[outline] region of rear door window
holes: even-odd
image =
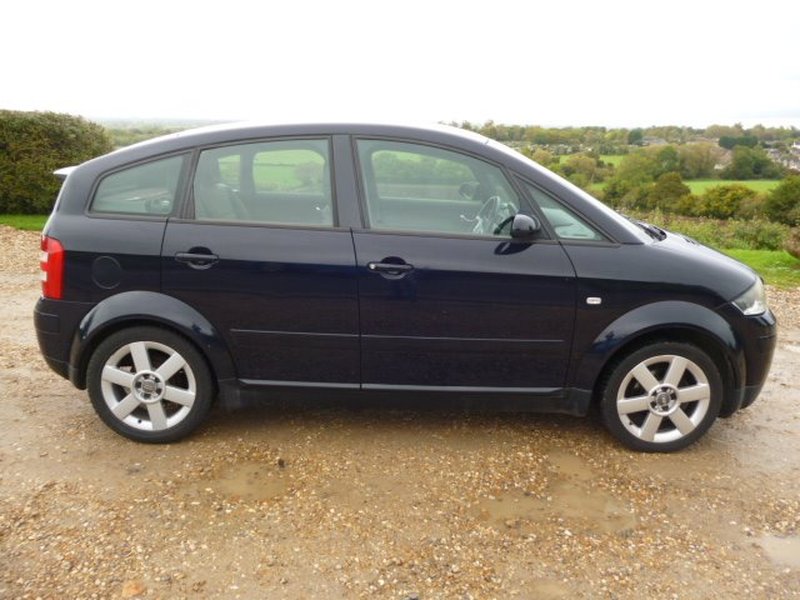
[[[197,220],[217,220],[296,225],[330,226],[334,225],[329,145],[328,139],[303,139],[259,142],[209,149],[201,152],[193,182],[194,213]]]

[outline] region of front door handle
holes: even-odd
[[[366,264],[369,271],[378,273],[387,278],[399,278],[403,276],[414,269],[413,265],[405,263],[385,262],[370,262]]]
[[[195,269],[207,269],[220,260],[218,256],[210,252],[203,251],[199,252],[195,251],[191,251],[187,252],[177,252],[174,257],[177,262],[185,263]]]

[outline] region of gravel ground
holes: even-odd
[[[473,413],[425,409],[262,407],[229,413],[217,410],[196,436],[169,446],[141,446],[113,434],[95,417],[86,396],[48,370],[39,356],[30,318],[37,292],[37,235],[0,227],[0,305],[4,326],[0,333],[0,424],[0,598],[322,598],[326,597],[433,598],[795,598],[800,596],[800,386],[800,290],[769,290],[770,302],[781,323],[779,346],[768,384],[755,406],[715,425],[703,441],[675,455],[639,455],[620,448],[594,421],[559,416]]]

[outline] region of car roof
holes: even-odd
[[[111,155],[123,154],[131,151],[150,150],[168,146],[175,150],[184,147],[220,143],[286,135],[372,135],[410,137],[432,141],[487,145],[491,141],[487,137],[472,131],[438,123],[434,124],[417,124],[405,122],[389,123],[336,121],[309,123],[286,122],[282,123],[270,122],[244,121],[211,125],[184,130],[143,141],[126,147],[111,153]]]

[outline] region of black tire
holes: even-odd
[[[717,417],[721,408],[723,386],[718,367],[706,353],[694,345],[676,342],[658,342],[638,349],[621,359],[609,372],[602,385],[601,412],[604,423],[614,437],[631,449],[647,452],[671,452],[685,448],[705,434]]]
[[[87,370],[87,387],[93,406],[100,417],[111,429],[135,441],[153,443],[173,442],[190,434],[206,418],[216,390],[207,363],[195,347],[181,335],[156,327],[135,327],[116,332],[100,343],[91,356]]]

